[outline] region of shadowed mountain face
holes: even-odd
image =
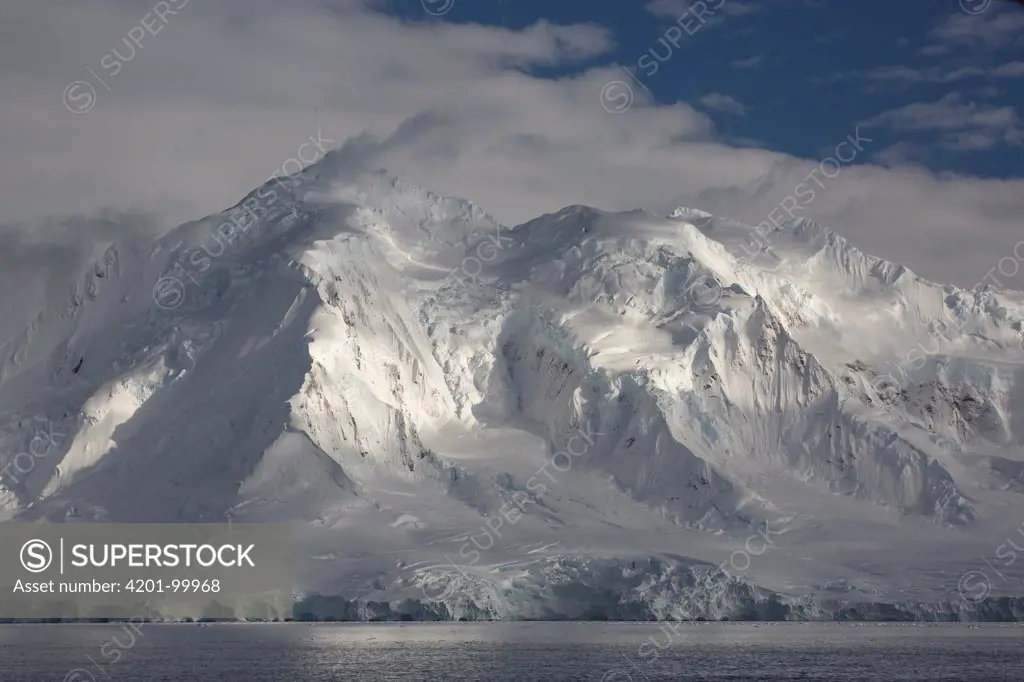
[[[906,268],[863,254],[829,229],[801,220],[764,232],[685,207],[664,218],[641,212],[610,214],[577,205],[508,229],[467,201],[443,198],[379,173],[351,173],[338,154],[256,190],[231,211],[180,226],[151,249],[111,248],[71,294],[52,301],[21,336],[0,350],[0,509],[8,519],[155,521],[283,520],[294,523],[301,564],[296,589],[312,611],[348,617],[405,614],[411,617],[818,617],[840,613],[868,614],[896,603],[909,615],[956,614],[973,603],[957,593],[958,579],[1014,532],[1024,507],[1021,366],[1023,296],[1017,292],[967,291],[923,281]]]

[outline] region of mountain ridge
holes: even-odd
[[[753,258],[744,246],[757,229],[683,207],[664,219],[642,211],[612,213],[575,205],[508,229],[469,201],[441,197],[380,172],[360,173],[331,152],[319,164],[265,184],[224,212],[182,224],[148,252],[112,247],[65,304],[54,303],[0,357],[0,465],[9,465],[30,423],[44,419],[68,438],[0,493],[0,514],[23,521],[132,521],[285,520],[295,524],[301,552],[295,592],[314,612],[405,613],[453,617],[848,617],[891,610],[913,617],[1017,613],[1017,603],[965,599],[957,579],[981,560],[949,557],[950,541],[970,556],[991,554],[1008,528],[1005,512],[1023,508],[1018,476],[1024,469],[1020,344],[1024,297],[1018,292],[960,289],[928,283],[902,267],[862,253],[837,234],[806,221],[766,234]],[[754,556],[746,546],[752,528],[777,531],[770,550]],[[932,329],[948,318],[967,333],[947,339]],[[744,569],[731,565],[738,552],[747,554]]]

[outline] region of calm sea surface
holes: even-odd
[[[236,682],[431,680],[652,682],[663,680],[1024,680],[1024,627],[1004,625],[786,624],[697,623],[687,624],[546,623],[396,624],[158,624],[126,625],[0,625],[0,680],[15,682],[66,680],[70,682],[182,682],[201,681]]]

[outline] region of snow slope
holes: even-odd
[[[803,220],[766,233],[683,207],[664,219],[641,211],[612,214],[577,205],[509,229],[469,202],[437,196],[381,173],[355,173],[336,152],[295,175],[268,182],[230,210],[178,227],[148,251],[110,249],[65,300],[52,302],[22,335],[0,348],[0,465],[21,462],[3,478],[0,507],[3,518],[61,521],[293,521],[298,549],[297,611],[315,618],[1017,618],[1023,573],[1006,547],[1024,520],[1023,296],[1020,292],[958,289],[926,282],[903,267],[863,254],[837,234]]]

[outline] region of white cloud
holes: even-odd
[[[1019,121],[1013,106],[998,107],[966,101],[956,92],[948,94],[936,102],[927,103],[921,102],[903,106],[883,113],[875,118],[875,122],[888,124],[898,129],[909,130],[954,130],[968,128],[977,128],[1003,130],[1014,127]]]
[[[964,67],[953,69],[937,67],[919,68],[906,65],[886,65],[864,70],[841,72],[833,75],[824,81],[831,83],[855,80],[864,80],[901,86],[920,83],[950,83],[968,79],[982,79],[990,77],[1001,78],[1024,78],[1024,62],[1015,61],[999,65],[991,69],[976,67]]]
[[[1013,78],[1024,78],[1024,62],[1020,61],[1016,61],[999,65],[993,72],[993,74],[1000,77]]]
[[[760,67],[764,62],[765,58],[765,54],[762,53],[751,57],[732,61],[730,65],[736,68],[743,69],[752,69]]]
[[[731,96],[718,93],[710,93],[702,97],[698,100],[705,108],[726,113],[742,115],[747,111],[744,105]]]
[[[947,134],[938,142],[943,148],[959,151],[973,151],[990,149],[1001,141],[1016,146],[1020,141],[1021,125],[1015,109],[1011,106],[995,106],[966,101],[961,94],[953,92],[935,102],[923,102],[915,103],[884,112],[869,122],[875,125],[886,125],[898,131],[920,132],[935,131]]]
[[[962,12],[954,13],[929,33],[929,38],[936,42],[926,48],[930,54],[943,54],[942,47],[955,46],[982,48],[990,50],[1007,47],[1024,42],[1024,12],[1020,12],[1018,7],[1005,7],[1000,3],[996,2],[986,11],[979,14],[970,14]]]

